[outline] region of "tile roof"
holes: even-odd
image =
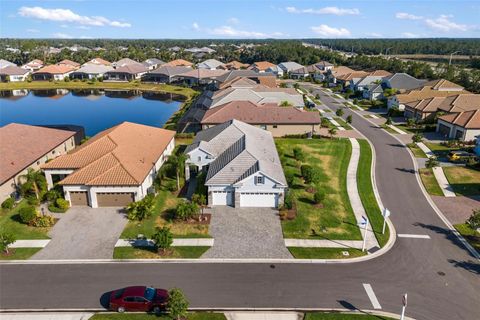
[[[437,80],[433,80],[425,83],[424,86],[428,86],[432,87],[433,90],[448,91],[453,91],[457,90],[461,91],[465,88],[461,86],[445,79],[439,79]]]
[[[177,59],[166,63],[164,66],[185,66],[190,67],[194,64],[186,60],[182,59]]]
[[[200,79],[207,78],[216,78],[228,72],[227,70],[217,69],[219,70],[201,69],[203,68],[198,69],[194,69],[185,67],[182,68],[187,68],[189,70],[179,75],[181,77],[186,77],[198,79],[199,77]]]
[[[96,57],[87,62],[86,64],[96,64],[101,65],[110,66],[112,63],[99,57]]]
[[[480,95],[476,94],[458,94],[456,95],[447,96],[439,97],[434,97],[410,102],[406,104],[409,108],[425,112],[433,112],[440,111],[452,113],[476,110],[480,109]]]
[[[266,61],[261,61],[257,62],[254,62],[254,63],[250,65],[249,69],[251,69],[255,68],[259,70],[260,71],[264,71],[269,68],[272,67],[276,66],[276,65],[270,62]]]
[[[0,59],[0,69],[8,66],[15,66],[15,64],[11,62],[4,59]]]
[[[0,128],[0,185],[10,178],[16,175],[75,134],[76,132],[57,129],[21,124],[15,123],[11,123]]]
[[[296,69],[290,72],[293,74],[302,74],[300,75],[308,74],[310,73],[308,68],[306,67],[303,67]]]
[[[335,68],[331,69],[331,74],[337,77],[343,74],[346,74],[351,73],[356,71],[348,67],[344,66],[339,66],[337,67],[333,67]]]
[[[339,80],[347,81],[351,80],[355,78],[361,78],[365,77],[369,75],[369,73],[364,71],[353,71],[355,72],[341,74],[336,76],[336,79]]]
[[[259,73],[258,73],[253,70],[246,69],[248,70],[230,70],[226,73],[220,77],[216,78],[219,83],[222,83],[230,81],[239,77],[254,78],[256,79],[262,77],[274,77],[276,76],[272,73],[267,72]]]
[[[379,69],[381,70],[375,70],[369,73],[371,74],[368,75],[372,76],[387,77],[388,77],[392,75],[393,74],[385,70]]]
[[[235,60],[230,62],[225,65],[228,69],[236,69],[236,70],[240,69],[244,69],[248,67],[250,65],[246,64],[245,64]]]
[[[80,66],[80,64],[71,60],[67,59],[65,59],[57,63],[57,65],[68,65],[76,68]]]
[[[304,67],[296,62],[292,61],[287,61],[289,62],[283,62],[277,65],[284,71],[289,72],[290,72],[294,70]]]
[[[397,94],[396,97],[399,103],[403,103],[403,104],[414,101],[436,97],[442,97],[463,94],[471,94],[467,91],[444,91],[434,90],[429,86],[425,86],[418,89],[414,89],[401,94]]]
[[[148,70],[144,65],[140,64],[129,64],[122,66],[112,70],[108,71],[108,73],[124,73],[133,74],[144,73],[148,71]]]
[[[140,185],[175,135],[174,131],[128,122],[124,122],[116,126],[108,129],[97,134],[81,146],[70,153],[43,165],[42,169],[71,169],[76,170],[59,183],[66,185]]]
[[[125,65],[140,64],[141,66],[141,63],[137,61],[133,60],[129,58],[124,58],[112,63],[113,66],[118,67],[127,66]]]
[[[73,72],[73,73],[77,73],[96,74],[103,74],[109,71],[115,70],[113,68],[113,67],[101,64],[95,64],[89,63],[84,65],[80,68]]]
[[[15,66],[17,65],[12,65],[0,69],[0,74],[5,75],[23,75],[29,72],[30,71],[25,69]]]
[[[35,72],[34,73],[34,74],[39,73],[61,74],[63,74],[71,72],[75,70],[75,68],[69,65],[48,65],[44,67]]]
[[[466,129],[480,129],[480,110],[471,110],[473,111],[468,111],[457,113],[448,114],[443,116],[439,117],[439,120],[462,127]]]

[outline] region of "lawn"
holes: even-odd
[[[28,259],[37,252],[41,250],[41,248],[12,248],[10,249],[10,253],[11,254],[7,255],[3,253],[0,253],[0,260],[24,260]]]
[[[167,315],[162,315],[158,316],[153,314],[139,313],[125,313],[121,314],[117,313],[98,313],[89,319],[92,320],[155,320],[171,320],[172,318]],[[227,320],[223,313],[197,312],[193,313],[189,313],[186,320]]]
[[[395,135],[399,133],[397,132],[391,128],[386,125],[387,124],[382,124],[381,127],[388,132]]]
[[[293,256],[297,259],[345,259],[362,256],[367,254],[358,249],[336,248],[314,248],[292,247],[288,247],[288,249]],[[348,256],[343,255],[342,251],[346,251],[350,254]]]
[[[427,192],[431,195],[440,196],[444,196],[444,195],[435,177],[431,168],[421,168],[423,169],[419,169],[419,173],[424,186]]]
[[[480,170],[477,170],[470,167],[464,167],[457,166],[453,167],[444,167],[443,169],[446,176],[455,193],[459,195],[467,196],[480,195]]]
[[[461,148],[457,147],[450,147],[442,145],[443,144],[428,142],[424,142],[425,145],[439,158],[445,158],[448,154],[450,151],[461,150]]]
[[[377,202],[373,189],[371,174],[372,152],[371,148],[367,140],[362,139],[358,139],[360,147],[360,157],[357,172],[357,182],[359,194],[363,205],[380,246],[382,247],[387,243],[389,236],[389,229],[387,224],[384,235],[382,232],[383,224],[384,220]]]
[[[480,254],[480,233],[472,229],[469,225],[465,224],[458,224],[454,225],[455,229],[470,243]]]
[[[277,147],[285,173],[289,172],[295,175],[294,182],[289,191],[293,194],[297,204],[297,215],[295,219],[282,221],[283,234],[285,238],[315,239],[360,240],[361,236],[349,200],[346,188],[346,174],[351,152],[350,142],[346,139],[312,139],[308,140],[302,139],[276,139]],[[317,190],[324,190],[327,195],[320,208],[313,204],[313,194],[307,191],[307,186],[301,177],[300,165],[293,157],[293,147],[300,147],[306,155],[305,163],[320,170],[321,174],[320,181],[313,186]]]
[[[335,313],[321,312],[316,313],[307,313],[304,318],[304,320],[393,320],[393,318],[383,316],[379,316],[363,313],[357,313],[353,314],[351,313]]]
[[[187,246],[183,247],[171,247],[171,254],[163,256],[158,254],[158,253],[154,247],[118,247],[114,249],[113,259],[173,259],[177,258],[194,259],[198,258],[211,247],[197,246],[193,246],[191,247]]]
[[[16,207],[11,210],[0,209],[0,228],[8,231],[14,234],[17,240],[40,239],[49,239],[47,234],[50,228],[46,227],[45,228],[29,226],[20,222],[19,217],[18,211],[23,207],[28,206],[26,200],[22,200]]]
[[[352,128],[344,119],[340,117],[337,117],[333,119],[335,120],[343,127],[347,130],[352,130]]]
[[[409,147],[410,151],[412,151],[413,155],[417,158],[427,158],[426,154],[423,151],[423,150],[418,147],[417,144],[413,143],[410,143],[406,145]]]

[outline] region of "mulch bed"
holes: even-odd
[[[279,214],[281,220],[292,220],[296,218],[297,213],[296,209],[291,209],[287,210],[281,210]]]
[[[211,214],[208,214],[206,213],[202,215],[197,216],[199,217],[198,218],[190,219],[183,222],[187,224],[200,225],[209,225],[211,220]],[[200,222],[200,218],[201,216],[202,220]]]

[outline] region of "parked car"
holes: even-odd
[[[158,313],[165,309],[168,298],[168,291],[163,289],[158,289],[145,286],[132,286],[113,291],[111,294],[109,304],[109,309],[113,311],[123,312],[128,311],[138,311]]]
[[[473,159],[473,160],[478,161],[478,157],[475,154],[464,151],[452,151],[447,155],[448,159],[452,162],[468,162]]]

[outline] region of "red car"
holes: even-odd
[[[116,290],[111,293],[109,304],[109,309],[115,311],[121,312],[130,311],[136,311],[153,312],[158,313],[165,309],[168,298],[168,291],[163,289],[159,289],[143,286],[132,286]]]

